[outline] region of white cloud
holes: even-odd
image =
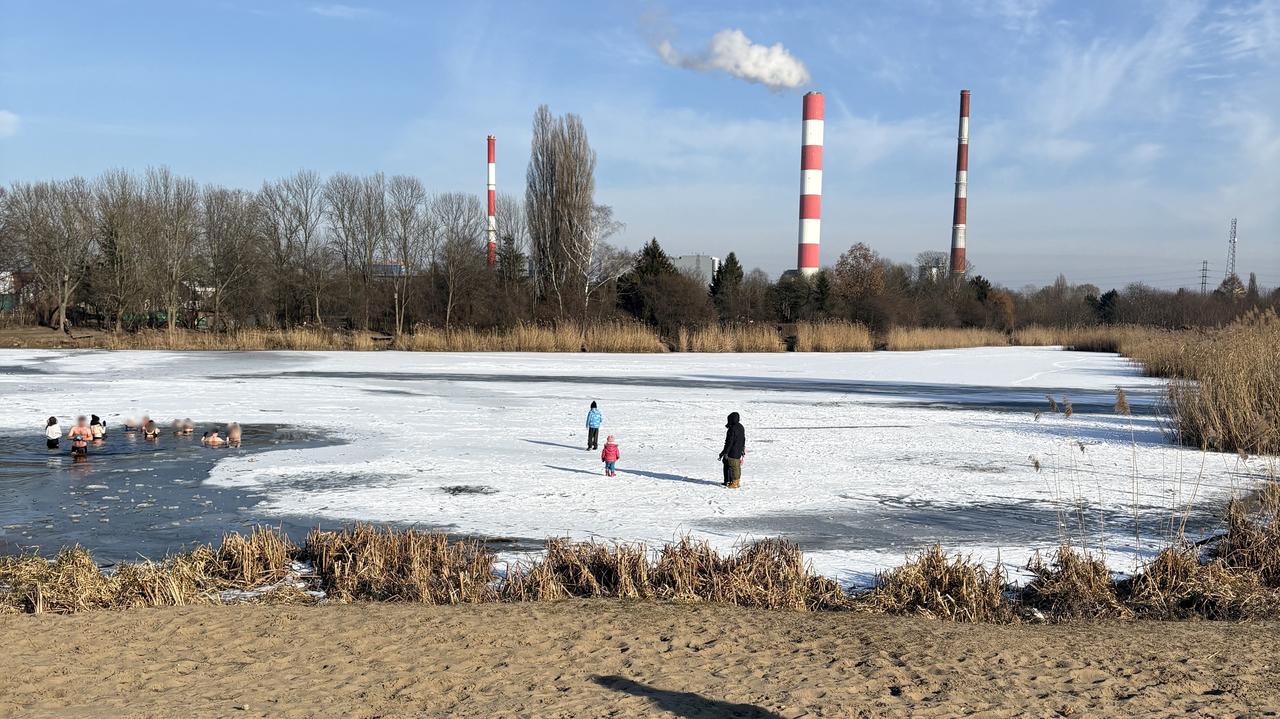
[[[1165,150],[1164,146],[1158,143],[1150,142],[1142,142],[1131,148],[1124,156],[1129,164],[1140,165],[1144,165],[1149,164],[1158,160],[1164,156]]]
[[[1065,44],[1059,48],[1053,69],[1040,84],[1039,102],[1040,118],[1051,134],[1057,135],[1085,121],[1107,114],[1120,102],[1137,112],[1158,113],[1167,110],[1177,101],[1178,91],[1172,80],[1194,55],[1195,44],[1189,36],[1201,14],[1197,5],[1178,4],[1161,14],[1159,21],[1147,34],[1137,39],[1095,38],[1086,45]]]
[[[705,51],[693,54],[685,54],[675,49],[669,41],[663,39],[655,48],[665,64],[701,71],[721,71],[737,78],[764,85],[774,90],[798,88],[809,83],[811,78],[807,67],[779,43],[768,46],[753,43],[740,29],[727,29],[716,32]]]
[[[1029,152],[1056,163],[1068,164],[1077,161],[1093,150],[1094,145],[1087,141],[1058,137],[1052,137],[1032,141],[1027,148]]]
[[[15,136],[19,130],[21,122],[19,117],[16,113],[6,110],[0,110],[0,138],[5,138]]]
[[[354,19],[371,16],[373,12],[370,8],[334,3],[330,4],[315,5],[308,8],[309,12],[326,17],[342,19]]]

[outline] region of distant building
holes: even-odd
[[[672,257],[672,261],[676,268],[682,272],[699,277],[703,282],[710,284],[721,263],[720,258],[713,256],[696,254]]]

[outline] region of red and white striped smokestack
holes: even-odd
[[[488,266],[492,268],[496,266],[497,238],[496,217],[496,181],[495,154],[496,138],[490,134],[487,138],[487,216]]]
[[[961,90],[960,109],[953,221],[950,258],[950,271],[953,276],[963,276],[966,272],[967,183],[970,100],[970,90]]]
[[[812,275],[818,272],[820,259],[822,167],[824,128],[824,98],[820,92],[810,92],[803,96],[803,115],[801,173],[801,190],[799,214],[799,236],[797,268],[802,275]]]

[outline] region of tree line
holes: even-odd
[[[524,197],[498,195],[495,210],[498,246],[495,266],[488,266],[486,203],[477,193],[430,192],[416,176],[338,173],[325,178],[307,169],[249,190],[199,183],[163,167],[108,171],[97,177],[14,183],[0,190],[0,268],[24,286],[14,312],[55,328],[90,325],[119,332],[147,328],[237,329],[318,326],[405,333],[417,325],[490,328],[533,322],[639,320],[666,335],[716,322],[732,324],[836,320],[860,322],[878,330],[894,326],[974,326],[1010,330],[1026,324],[1061,326],[1103,323],[1136,323],[1172,327],[1225,323],[1249,308],[1280,303],[1280,295],[1231,277],[1212,293],[1158,290],[1138,283],[1109,291],[1060,279],[1048,287],[1015,290],[994,286],[979,275],[959,282],[947,278],[945,260],[928,252],[913,265],[892,262],[862,243],[849,248],[832,266],[809,278],[788,272],[775,281],[759,269],[748,272],[731,252],[710,281],[679,271],[655,238],[634,254],[608,244],[622,227],[610,207],[595,202],[595,154],[579,116],[554,114],[545,105],[536,111]]]

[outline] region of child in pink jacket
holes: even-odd
[[[607,437],[600,459],[605,463],[605,475],[609,477],[616,477],[616,463],[620,457],[620,452],[613,435]]]

